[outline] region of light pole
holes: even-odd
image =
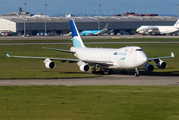
[[[46,30],[46,8],[47,4],[45,4],[45,35],[47,35]]]
[[[177,10],[178,13],[177,16],[179,19],[179,4],[177,4],[178,8],[178,12]]]
[[[98,30],[100,30],[100,19],[99,21],[100,15],[100,7],[101,5],[99,3],[98,8]]]
[[[26,7],[27,3],[24,3],[25,14],[24,15],[24,38],[26,35]]]

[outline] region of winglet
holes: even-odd
[[[9,54],[5,52],[6,56],[9,57],[11,56]]]
[[[171,53],[171,57],[175,57],[174,53],[172,51]]]

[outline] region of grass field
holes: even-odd
[[[33,78],[37,79],[44,78],[42,79],[54,78],[52,79],[61,78],[69,78],[90,77],[97,77],[97,75],[89,74],[92,72],[85,73],[80,71],[75,63],[61,63],[60,61],[56,61],[54,62],[58,65],[55,69],[51,70],[46,69],[42,60],[36,59],[13,58],[7,58],[4,53],[4,51],[8,52],[11,55],[32,56],[52,57],[63,58],[75,58],[72,54],[55,51],[50,50],[42,49],[42,47],[50,47],[54,48],[67,49],[67,50],[73,45],[71,44],[65,44],[43,45],[37,44],[35,45],[0,45],[0,51],[2,51],[0,54],[0,79],[29,79]],[[164,69],[159,69],[156,67],[154,62],[149,62],[152,63],[155,67],[154,73],[146,72],[143,70],[141,70],[141,74],[160,75],[179,75],[179,67],[178,62],[179,60],[178,55],[179,57],[178,44],[176,43],[155,43],[137,44],[126,43],[124,44],[88,44],[85,46],[89,47],[93,47],[114,48],[118,48],[128,46],[141,46],[149,58],[166,56],[170,56],[171,52],[174,52],[176,58],[168,59],[162,59],[168,63],[168,68],[163,70]],[[153,39],[153,40],[157,41],[160,39]],[[135,39],[134,41],[135,41],[139,39]],[[142,39],[145,40],[147,39]],[[126,40],[121,40],[124,41]],[[129,73],[132,74],[134,73]]]
[[[0,88],[0,119],[4,120],[8,119],[9,120],[66,120],[179,120],[179,87],[175,86],[10,86],[4,86]]]

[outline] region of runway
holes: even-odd
[[[31,79],[25,80],[27,79],[13,80],[0,80],[0,86],[18,86],[41,85],[57,85],[72,86],[83,85],[81,86],[95,85],[148,85],[171,86],[179,86],[179,77],[177,76],[145,76],[135,77],[132,75],[104,75],[103,77],[93,78],[88,78],[70,79]]]

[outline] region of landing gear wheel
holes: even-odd
[[[92,74],[97,74],[104,75],[104,71],[92,71]]]
[[[96,71],[92,71],[92,74],[98,74],[98,72]]]
[[[140,76],[138,68],[135,68],[135,77],[139,77]]]
[[[98,71],[98,74],[103,75],[104,75],[104,71]]]
[[[141,75],[136,73],[135,72],[135,77],[139,77]]]
[[[109,70],[108,73],[108,75],[115,74],[115,71]]]

